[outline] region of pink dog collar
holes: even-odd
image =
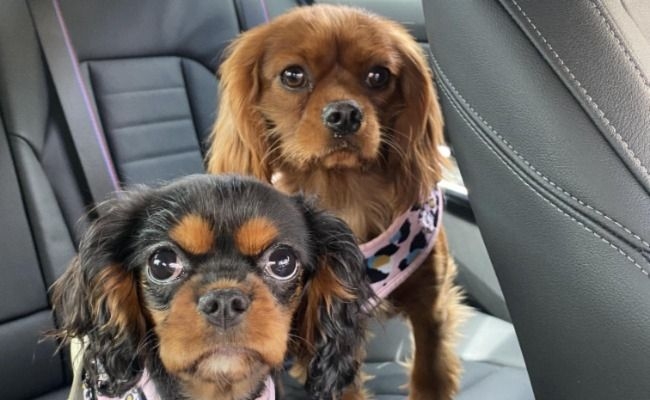
[[[380,235],[368,242],[360,245],[360,249],[364,255],[368,274],[374,291],[381,299],[385,298],[411,275],[423,262],[433,249],[440,225],[443,211],[442,203],[442,193],[437,189],[433,189],[428,198],[420,204],[417,204],[400,216]]]
[[[136,386],[129,390],[121,397],[114,397],[100,396],[94,397],[91,389],[85,386],[84,389],[84,400],[89,400],[93,399],[102,400],[161,400],[156,390],[155,385],[149,376],[149,375],[146,369]],[[275,400],[275,390],[274,383],[271,377],[269,375],[266,380],[264,392],[255,400]]]

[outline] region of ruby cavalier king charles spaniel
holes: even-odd
[[[408,388],[411,400],[450,400],[457,391],[462,367],[455,351],[457,327],[464,314],[461,291],[454,283],[456,267],[449,253],[444,232],[439,227],[442,202],[438,187],[444,160],[437,148],[443,144],[443,120],[431,74],[422,48],[400,24],[363,10],[342,6],[317,5],[296,8],[268,23],[245,32],[230,45],[220,68],[220,103],[207,160],[209,173],[232,172],[251,175],[271,183],[286,194],[303,193],[317,196],[318,204],[343,219],[351,228],[366,257],[364,266],[378,295],[386,299],[380,308],[404,314],[411,324],[415,345]],[[343,399],[364,399],[363,379],[358,376],[346,390]],[[308,364],[299,360],[292,372],[308,382],[310,375]],[[399,284],[381,282],[395,271],[410,269],[408,277],[399,279]]]

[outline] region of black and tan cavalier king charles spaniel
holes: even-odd
[[[289,351],[308,366],[307,392],[315,399],[340,399],[344,389],[358,374],[360,355],[363,351],[365,322],[363,307],[372,295],[363,265],[363,259],[351,231],[340,219],[316,209],[301,196],[285,196],[268,185],[242,177],[196,175],[159,188],[138,188],[98,206],[99,218],[94,221],[81,242],[78,256],[53,289],[53,300],[60,327],[55,333],[65,343],[74,338],[84,338],[83,364],[86,381],[95,393],[107,396],[120,396],[139,382],[145,369],[161,399],[255,399],[264,391],[268,377],[278,374]]]

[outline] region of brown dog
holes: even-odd
[[[295,9],[269,23],[242,34],[230,47],[221,69],[221,102],[208,159],[208,168],[211,173],[234,172],[250,174],[268,181],[287,193],[301,192],[318,195],[320,205],[334,212],[349,224],[361,244],[383,233],[402,213],[423,201],[440,180],[442,159],[437,148],[443,141],[441,113],[428,67],[420,47],[400,24],[361,10],[345,7],[320,5]],[[389,296],[389,302],[408,317],[413,329],[415,348],[409,387],[410,399],[435,400],[452,398],[457,391],[461,369],[454,347],[457,326],[462,314],[460,290],[453,284],[456,268],[448,252],[445,236],[443,231],[436,238],[435,247],[422,266]],[[345,399],[365,398],[358,378],[357,385],[347,392]]]

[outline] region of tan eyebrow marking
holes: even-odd
[[[214,233],[212,226],[207,220],[200,216],[195,214],[188,214],[181,219],[169,232],[171,239],[173,240],[186,251],[196,255],[206,254],[214,245],[215,240]]]
[[[257,217],[249,220],[242,224],[236,231],[234,235],[235,244],[242,254],[250,256],[257,255],[269,246],[278,236],[278,228],[270,219],[262,217]]]

